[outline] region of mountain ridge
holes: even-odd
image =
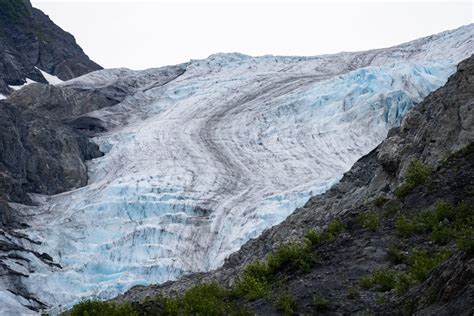
[[[41,71],[58,77],[62,80],[67,80],[102,68],[87,57],[83,51],[77,44],[73,36],[63,30],[52,22],[47,15],[32,6],[29,0],[3,0],[0,4],[0,50],[0,94],[9,95],[12,91],[11,86],[19,86],[26,83],[27,79],[42,83],[49,83]]]

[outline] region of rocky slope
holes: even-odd
[[[304,260],[296,256],[278,268],[269,286],[271,294],[260,297],[232,296],[230,300],[256,314],[299,313],[356,314],[361,313],[439,315],[471,315],[474,311],[474,290],[472,286],[474,274],[473,246],[472,242],[474,205],[474,165],[474,55],[460,64],[457,71],[444,86],[428,96],[402,120],[401,126],[390,131],[388,137],[378,147],[362,158],[345,174],[341,181],[324,194],[312,198],[280,224],[267,230],[259,237],[248,242],[237,252],[230,256],[223,267],[210,273],[193,274],[174,282],[146,287],[134,287],[116,301],[146,302],[133,305],[140,311],[164,311],[167,305],[162,298],[152,299],[157,294],[176,296],[197,284],[215,281],[223,287],[236,287],[247,264],[264,259],[273,252],[273,260],[281,257],[281,245],[302,238],[311,229],[323,232],[333,229],[333,235],[310,249],[318,258],[309,269],[291,269],[292,260]],[[335,218],[343,224],[334,229]],[[427,263],[421,270],[420,262]],[[457,247],[452,241],[457,238]]]
[[[32,7],[29,0],[2,0],[0,4],[0,95],[8,95],[14,90],[9,86],[20,86],[26,83],[28,79],[40,83],[48,83],[48,74],[53,75],[62,80],[66,80],[74,78],[92,71],[102,69],[101,67],[89,59],[78,45],[72,35],[64,31],[56,25],[41,11]]]

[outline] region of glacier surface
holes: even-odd
[[[90,180],[87,186],[53,196],[33,196],[37,206],[12,205],[28,217],[31,227],[20,232],[39,242],[23,246],[41,253],[48,253],[61,267],[46,266],[33,256],[24,283],[37,299],[50,304],[56,313],[84,297],[110,298],[135,285],[165,282],[191,271],[204,271],[219,267],[227,256],[248,240],[257,236],[265,229],[282,221],[296,208],[302,206],[310,196],[323,193],[349,169],[356,160],[373,149],[384,139],[389,129],[397,125],[404,114],[432,91],[443,85],[458,63],[474,51],[474,26],[471,25],[386,49],[312,57],[252,57],[240,54],[215,54],[204,60],[193,60],[183,65],[185,72],[168,83],[165,79],[173,70],[167,67],[142,71],[123,69],[102,70],[59,84],[87,89],[115,82],[134,82],[129,95],[121,104],[87,114],[104,120],[112,128],[95,139],[105,155],[88,163]],[[12,299],[11,294],[0,291],[0,296],[16,308],[27,304]]]

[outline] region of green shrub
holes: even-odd
[[[240,297],[244,297],[250,300],[253,300],[261,298],[268,298],[270,295],[270,286],[266,278],[260,278],[244,271],[243,275],[239,279],[236,284],[235,288],[233,292],[234,296]]]
[[[474,251],[474,230],[472,226],[470,227],[466,227],[458,231],[456,238],[456,244],[458,249],[462,251],[464,251],[468,253],[473,253]]]
[[[441,250],[440,252],[433,254],[429,254],[425,251],[414,249],[409,254],[407,258],[402,260],[407,262],[408,267],[407,271],[401,272],[389,269],[380,269],[375,271],[370,275],[362,277],[359,281],[361,286],[366,289],[374,288],[374,290],[385,292],[394,289],[398,295],[404,294],[410,287],[425,280],[430,271],[446,260],[451,254],[449,250]],[[399,259],[398,250],[391,251],[397,254],[393,256]]]
[[[129,303],[118,304],[109,302],[101,301],[93,299],[89,299],[81,302],[75,305],[69,312],[69,316],[138,316],[138,314]]]
[[[339,232],[345,229],[345,226],[342,221],[338,218],[337,218],[333,220],[328,224],[326,231],[330,236],[334,236],[335,235]]]
[[[270,294],[271,283],[273,282],[276,274],[285,271],[297,271],[308,272],[316,261],[316,257],[309,243],[297,242],[291,242],[279,246],[273,254],[268,256],[266,262],[255,262],[246,266],[233,291],[234,295],[243,296],[250,300],[254,300],[258,298],[268,298]]]
[[[398,234],[402,237],[409,237],[419,232],[420,232],[420,226],[415,221],[408,219],[405,215],[401,214],[397,218],[395,222],[395,227],[397,231]]]
[[[269,256],[267,260],[267,268],[269,273],[273,274],[282,270],[297,271],[299,270],[305,272],[309,271],[316,261],[311,247],[307,243],[297,242],[289,242],[291,243],[284,244],[278,247],[274,254]]]
[[[398,276],[397,281],[395,285],[395,291],[397,295],[402,295],[411,287],[417,283],[415,279],[414,280],[410,274],[405,272],[406,273],[399,273]]]
[[[451,254],[451,252],[447,250],[441,251],[434,255],[427,252],[414,249],[410,254],[408,258],[409,271],[408,272],[413,279],[420,282],[425,280],[429,272],[447,259]]]
[[[455,231],[452,227],[446,226],[435,226],[431,234],[431,239],[437,244],[443,245],[448,243],[449,241],[453,239],[455,235]]]
[[[291,315],[295,313],[297,309],[297,305],[295,299],[291,296],[287,294],[283,294],[285,295],[281,295],[276,299],[275,303],[277,310],[278,310],[284,314],[282,315]]]
[[[358,289],[351,287],[353,288],[349,288],[347,292],[347,298],[352,299],[356,299],[360,298],[360,293]]]
[[[360,278],[359,283],[362,288],[366,289],[370,289],[373,285],[373,280],[371,276],[369,275],[368,275]]]
[[[424,231],[432,231],[439,227],[444,221],[450,222],[454,221],[455,217],[455,212],[456,212],[455,208],[448,204],[440,200],[433,209],[429,209],[422,212],[416,217],[416,221],[417,220]]]
[[[329,300],[322,296],[321,294],[317,293],[313,296],[312,303],[312,305],[315,311],[324,311],[328,309],[329,307]]]
[[[388,248],[387,250],[387,254],[386,256],[387,260],[394,264],[399,264],[403,263],[405,259],[405,255],[403,253],[394,243],[390,243]]]
[[[180,300],[181,309],[185,315],[221,315],[226,314],[226,311],[230,309],[226,301],[228,297],[228,292],[215,283],[208,284],[203,284],[195,286],[185,292],[184,296]]]
[[[382,195],[377,197],[372,201],[372,202],[374,206],[378,207],[382,207],[389,199],[386,197]]]
[[[404,181],[395,191],[395,195],[400,198],[406,196],[412,189],[421,184],[424,184],[429,176],[430,176],[432,172],[432,168],[418,160],[414,160],[409,166],[406,172]]]
[[[231,302],[232,294],[230,290],[225,289],[214,283],[205,283],[203,284],[197,285],[189,289],[181,296],[175,298],[171,298],[162,296],[158,296],[154,298],[155,302],[159,303],[161,309],[155,313],[161,315],[171,315],[175,316],[182,315],[208,315],[212,316],[223,315],[249,315],[244,309],[238,307]],[[148,301],[148,303],[153,302],[153,301]]]
[[[308,229],[305,234],[305,238],[309,243],[311,247],[315,247],[319,245],[323,242],[327,240],[327,238],[326,234],[322,233],[319,232],[314,229]]]
[[[365,228],[371,231],[375,232],[378,228],[380,224],[380,218],[379,214],[373,211],[369,211],[364,213],[359,214],[357,220],[360,225]]]
[[[258,280],[265,281],[272,277],[272,273],[269,270],[266,263],[265,262],[255,261],[255,262],[248,264],[245,268],[243,272],[244,275],[248,275]]]
[[[395,271],[387,269],[379,269],[381,270],[376,270],[372,275],[372,284],[377,287],[375,288],[379,291],[383,292],[388,291],[394,288],[396,284],[397,280],[397,274]]]

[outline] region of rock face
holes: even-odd
[[[1,132],[0,136],[2,150],[0,155],[1,185],[0,192],[4,193],[8,201],[30,204],[27,192],[33,193],[54,194],[87,184],[87,171],[83,161],[102,156],[97,146],[89,141],[87,136],[77,132],[78,126],[66,123],[96,107],[110,105],[114,102],[100,95],[47,85],[39,84],[31,84],[15,93],[9,98],[1,102],[0,108]]]
[[[0,94],[7,95],[12,92],[8,85],[16,86],[25,84],[27,78],[40,83],[48,83],[40,70],[64,80],[72,79],[92,71],[102,69],[101,67],[89,59],[78,45],[72,35],[64,31],[50,20],[48,16],[37,9],[32,7],[29,0],[5,0],[0,2]]]
[[[317,249],[319,261],[308,273],[289,272],[273,291],[273,295],[284,292],[292,296],[297,303],[296,313],[321,312],[314,310],[313,294],[320,293],[329,300],[323,311],[333,314],[358,314],[362,313],[391,314],[415,313],[421,315],[470,315],[474,312],[473,263],[472,254],[454,250],[454,255],[436,269],[430,272],[427,279],[413,288],[404,296],[399,297],[392,291],[373,292],[360,287],[359,282],[361,278],[380,268],[392,267],[387,263],[387,249],[391,243],[397,242],[408,252],[411,246],[433,251],[433,241],[426,235],[402,239],[397,234],[394,214],[410,214],[414,217],[423,210],[432,208],[439,200],[454,205],[464,201],[468,207],[469,212],[473,212],[474,168],[474,152],[472,148],[474,140],[474,55],[461,63],[456,73],[448,80],[447,84],[427,97],[403,119],[400,127],[392,129],[384,142],[357,162],[341,181],[324,194],[310,199],[304,207],[298,209],[282,223],[265,231],[261,236],[246,243],[240,250],[229,257],[223,267],[209,273],[192,274],[177,281],[147,287],[137,286],[115,300],[138,302],[157,294],[176,295],[198,283],[215,281],[224,286],[231,286],[247,263],[264,258],[283,243],[300,238],[310,228],[320,230],[326,227],[329,221],[338,217],[347,228],[334,239]],[[425,185],[418,186],[404,196],[394,192],[407,176],[408,166],[415,160],[419,160],[431,166],[433,171]],[[274,302],[267,299],[239,302],[253,313],[264,315],[277,313]],[[368,210],[378,213],[381,219],[379,228],[373,231],[361,227],[358,217]],[[403,271],[407,267],[398,263],[392,269]],[[357,289],[357,294],[349,295],[348,289]],[[154,305],[148,301],[145,306]],[[155,307],[160,308],[160,302]]]

